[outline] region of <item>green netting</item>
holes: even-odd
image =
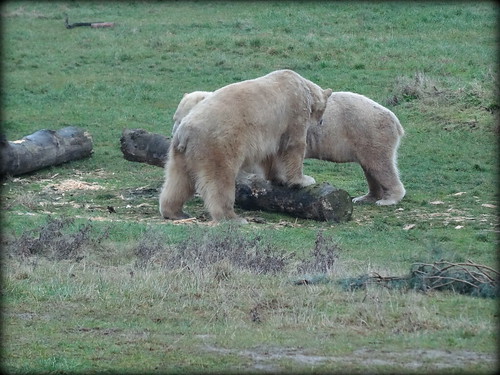
[[[295,282],[296,285],[335,283],[340,285],[344,291],[352,291],[364,289],[370,284],[377,284],[391,289],[410,290],[415,290],[423,292],[438,291],[448,291],[483,298],[495,298],[500,296],[500,291],[498,287],[499,272],[487,266],[476,264],[470,261],[463,263],[455,263],[444,261],[432,263],[413,263],[409,274],[405,276],[382,276],[376,272],[371,275],[365,274],[359,276],[335,280],[323,274],[303,278]]]

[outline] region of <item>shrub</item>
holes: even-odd
[[[91,223],[76,226],[76,230],[70,231],[71,227],[74,226],[74,219],[68,218],[53,218],[49,216],[46,223],[37,228],[25,232],[19,237],[8,244],[8,252],[10,256],[17,257],[24,259],[34,256],[42,256],[52,260],[57,260],[70,259],[80,261],[84,256],[84,251],[89,247],[95,248],[107,234],[107,233],[97,238],[91,236],[92,227]]]
[[[188,237],[176,245],[168,245],[164,236],[157,232],[147,233],[140,240],[135,252],[138,257],[136,266],[143,267],[153,263],[157,263],[168,269],[186,268],[191,270],[202,269],[216,265],[226,264],[239,269],[251,271],[256,274],[275,274],[284,270],[288,262],[294,255],[282,250],[265,241],[263,237],[258,235],[251,237],[246,237],[239,231],[235,225],[229,224],[223,227],[210,230],[195,227],[188,228]]]
[[[234,224],[228,224],[220,228],[211,228],[189,227],[186,239],[176,244],[171,244],[162,232],[151,230],[145,233],[138,243],[135,252],[137,256],[136,267],[146,267],[153,264],[157,264],[167,269],[174,269],[185,268],[191,270],[204,270],[210,267],[214,268],[216,273],[224,280],[232,268],[249,271],[255,274],[276,274],[285,271],[291,264],[290,260],[295,257],[295,253],[291,253],[277,247],[260,235],[246,236]],[[339,247],[331,237],[326,237],[320,230],[317,235],[313,249],[299,263],[296,270],[300,273],[328,273],[334,263],[338,258]]]
[[[307,258],[303,260],[297,269],[299,273],[328,273],[331,269],[334,263],[338,258],[340,249],[333,237],[325,237],[323,231],[318,231],[315,242],[315,246],[311,253],[313,259]]]

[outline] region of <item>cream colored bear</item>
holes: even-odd
[[[240,171],[261,164],[269,165],[268,176],[275,183],[301,187],[316,183],[312,177],[303,175],[303,162],[306,146],[306,137],[308,126],[320,122],[332,89],[325,90],[291,70],[279,70],[262,77],[228,85],[214,92],[196,105],[180,123],[173,136],[165,169],[165,181],[159,199],[160,213],[167,219],[178,219],[188,217],[182,210],[185,202],[197,191],[203,199],[206,207],[214,221],[229,219],[241,220],[234,211],[236,177]]]
[[[197,91],[189,93],[185,93],[176,110],[173,117],[174,124],[173,126],[172,135],[176,130],[182,120],[190,111],[194,106],[202,100],[209,96],[213,92],[201,91]]]
[[[397,150],[404,131],[397,117],[389,110],[365,96],[349,92],[336,92],[330,96],[323,118],[323,123],[309,128],[307,136],[307,145],[306,158],[313,158],[340,163],[347,162],[358,162],[362,167],[369,186],[369,193],[353,199],[353,202],[374,202],[378,205],[390,205],[398,203],[405,196],[405,189],[399,178],[397,166]]]
[[[397,117],[389,110],[365,96],[350,92],[335,92],[330,96],[323,117],[323,123],[311,126],[308,130],[307,141],[306,158],[315,158],[339,163],[348,162],[356,162],[360,164],[364,171],[369,187],[369,193],[353,199],[354,202],[374,202],[379,205],[389,205],[398,203],[405,196],[405,189],[399,178],[397,166],[397,150],[404,131]],[[185,95],[179,106],[183,108],[183,113],[187,113],[200,101],[207,97],[210,92],[203,92],[203,96],[196,92]]]

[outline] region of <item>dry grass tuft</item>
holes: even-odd
[[[139,241],[135,251],[137,257],[136,266],[142,268],[155,263],[167,269],[176,269],[185,268],[191,270],[203,270],[209,267],[214,272],[216,280],[223,280],[229,278],[233,269],[249,271],[254,274],[276,274],[291,271],[301,273],[328,273],[338,258],[339,247],[332,237],[326,237],[322,231],[318,232],[314,247],[306,256],[297,263],[292,264],[291,260],[295,258],[296,254],[279,248],[260,235],[247,236],[235,226],[230,224],[221,230],[213,228],[197,227],[190,227],[186,239],[175,245],[170,244],[164,233],[153,230],[145,233]]]
[[[167,269],[173,269],[186,268],[192,270],[202,270],[215,265],[218,270],[216,278],[221,279],[228,277],[230,266],[257,274],[275,274],[283,271],[294,254],[277,248],[268,242],[261,236],[246,237],[233,225],[229,224],[221,230],[211,230],[214,228],[191,227],[188,231],[188,238],[175,245],[169,245],[167,240],[163,234],[159,232],[146,233],[139,241],[135,253],[138,258],[135,266],[142,267],[156,263]]]
[[[409,102],[417,99],[421,99],[429,97],[435,97],[441,95],[442,91],[437,88],[437,83],[432,79],[423,73],[421,72],[416,72],[412,78],[404,76],[397,77],[391,96],[386,101],[386,105],[393,106],[405,102]]]
[[[391,106],[395,106],[402,103],[418,100],[427,106],[438,105],[458,105],[463,108],[479,108],[491,113],[498,111],[499,105],[497,97],[493,91],[489,88],[489,82],[485,82],[492,77],[485,77],[485,81],[474,80],[464,85],[454,89],[446,87],[437,80],[421,72],[416,72],[412,77],[404,76],[398,76],[395,81],[391,94],[386,100],[386,105]]]
[[[66,259],[80,261],[85,255],[85,251],[89,248],[96,248],[107,234],[102,235],[100,238],[94,238],[91,234],[93,228],[90,223],[78,226],[75,231],[70,229],[74,224],[74,219],[66,218],[57,219],[49,217],[46,224],[32,230],[24,232],[23,234],[9,243],[7,247],[9,256],[17,258],[26,259],[35,256],[40,256],[45,257],[51,260],[61,260]]]
[[[298,267],[298,273],[329,273],[331,270],[334,263],[338,260],[340,247],[332,237],[325,237],[324,232],[322,231],[318,231],[314,248],[311,253],[312,258],[305,258]]]

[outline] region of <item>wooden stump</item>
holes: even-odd
[[[271,184],[270,182],[256,175],[241,175],[236,182],[236,205],[246,210],[259,210],[284,213],[296,217],[320,221],[343,222],[350,220],[352,216],[353,207],[351,198],[348,193],[327,183],[317,184],[302,188],[295,189]],[[120,140],[122,152],[126,160],[146,163],[156,166],[163,167],[168,157],[168,150],[170,143],[170,139],[162,135],[148,132],[141,129],[124,129]]]
[[[19,140],[10,142],[4,139],[0,140],[1,158],[0,171],[2,176],[7,175],[15,176],[31,172],[42,168],[88,157],[92,154],[92,139],[89,133],[77,127],[69,126],[56,131],[43,129],[38,131]]]

